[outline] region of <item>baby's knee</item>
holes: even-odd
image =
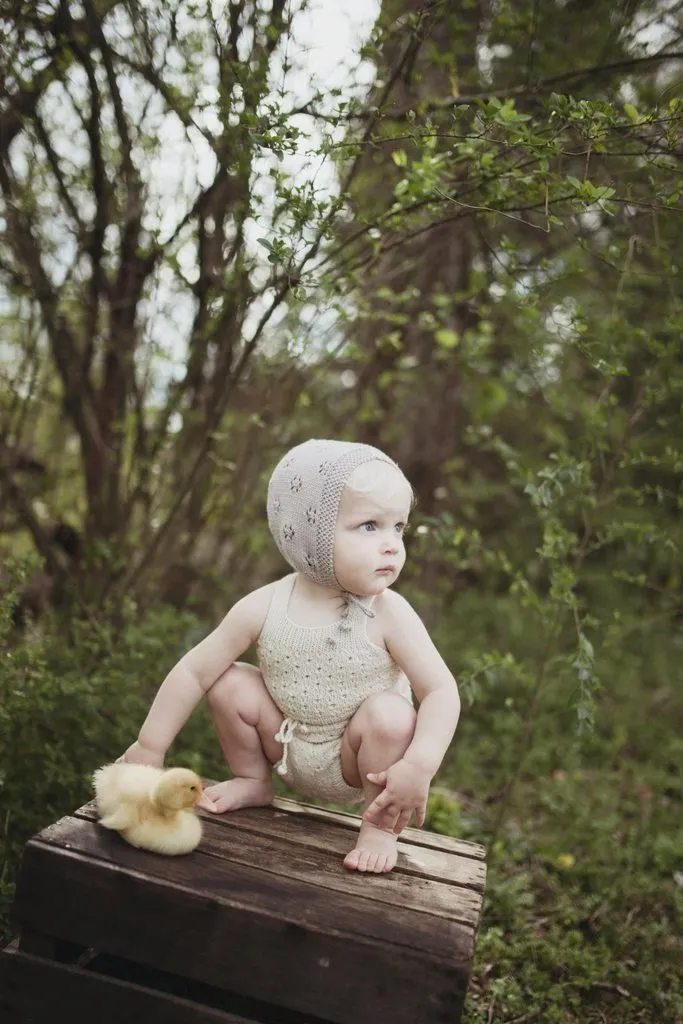
[[[207,693],[207,698],[210,706],[214,709],[224,711],[248,711],[251,705],[258,701],[258,692],[263,685],[261,673],[254,667],[246,663],[235,662],[219,677]]]
[[[413,707],[406,699],[395,693],[379,693],[367,699],[364,706],[367,728],[375,738],[385,741],[402,741],[409,742],[412,738],[415,729],[416,713]]]

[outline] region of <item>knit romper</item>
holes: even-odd
[[[275,583],[270,606],[257,645],[259,663],[266,687],[285,718],[276,739],[283,743],[283,756],[277,767],[278,772],[300,794],[339,803],[352,803],[363,799],[363,790],[348,785],[343,777],[341,761],[341,740],[348,723],[365,699],[383,691],[395,692],[412,703],[408,680],[387,650],[371,642],[365,633],[368,615],[355,601],[349,603],[343,630],[340,621],[327,625],[309,627],[296,624],[288,617],[288,609],[297,574],[293,573]]]

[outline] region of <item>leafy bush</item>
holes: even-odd
[[[195,618],[165,607],[150,610],[141,620],[135,607],[124,608],[124,623],[116,629],[105,621],[72,623],[73,643],[68,643],[56,622],[43,622],[18,639],[11,625],[12,590],[0,604],[0,884],[1,914],[7,914],[21,850],[29,836],[90,799],[92,770],[118,756],[135,737],[164,674],[180,656],[202,635]],[[188,765],[209,775],[220,770],[220,754],[203,712],[197,712],[169,756],[169,762]],[[25,574],[26,566],[8,566],[17,585]],[[5,919],[0,938],[6,938],[10,929]]]

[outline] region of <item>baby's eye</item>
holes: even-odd
[[[376,525],[374,521],[367,521],[362,523],[359,530],[366,532],[372,532],[376,529]]]
[[[399,534],[403,534],[407,528],[407,524],[403,522],[400,522],[395,525],[395,529]]]

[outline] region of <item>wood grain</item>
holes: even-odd
[[[413,864],[410,871],[397,870],[387,875],[364,875],[344,869],[341,861],[351,844],[332,826],[317,825],[314,831],[307,829],[301,822],[276,820],[287,816],[277,812],[264,824],[263,832],[244,828],[244,817],[238,813],[220,817],[204,817],[204,831],[199,850],[231,863],[250,865],[271,873],[343,893],[359,901],[358,914],[362,915],[366,901],[373,900],[386,904],[396,904],[405,909],[447,917],[476,929],[481,912],[481,894],[464,887],[443,881],[448,865],[439,864],[441,872],[437,880]],[[76,816],[92,821],[97,820],[89,807],[78,811]],[[426,850],[427,856],[451,860],[448,855]],[[288,837],[291,831],[296,838],[295,843]],[[466,870],[471,862],[465,861]]]
[[[486,852],[484,847],[478,844],[407,826],[401,834],[402,841],[421,847],[444,851],[479,860],[485,860]],[[325,809],[312,805],[282,798],[275,798],[272,805],[275,809],[321,821],[332,822],[348,829],[358,829],[361,818],[350,813]],[[207,780],[206,785],[213,784]]]

